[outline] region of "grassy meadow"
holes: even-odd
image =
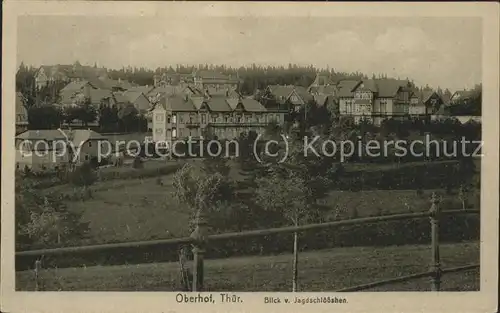
[[[190,215],[188,209],[174,199],[172,180],[173,174],[154,177],[126,179],[112,179],[95,183],[92,187],[92,198],[81,201],[72,201],[67,203],[71,208],[84,212],[83,218],[86,222],[90,222],[90,233],[83,243],[94,243],[120,242],[181,237],[189,235],[188,226]],[[446,195],[442,189],[424,189],[421,194],[417,194],[415,190],[376,190],[344,191],[336,190],[330,191],[324,202],[333,209],[327,215],[333,216],[336,210],[340,210],[344,218],[348,217],[350,211],[355,207],[360,217],[372,216],[379,214],[390,214],[425,211],[429,209],[430,205],[429,198],[433,191],[443,195],[443,200],[456,209],[461,207],[455,195]],[[347,169],[353,171],[363,171],[376,168],[387,169],[393,168],[398,165],[391,164],[371,165],[349,164]],[[47,192],[59,192],[64,193],[73,191],[73,187],[69,185],[60,185],[43,190]],[[242,179],[238,165],[230,160],[231,170],[230,175],[237,181]],[[162,166],[166,163],[159,161],[148,161],[143,164],[146,169]],[[129,167],[117,168],[123,171],[138,171]],[[476,207],[475,199],[470,199],[472,206]],[[200,160],[191,160],[190,162],[200,162]],[[402,166],[411,166],[410,163]]]
[[[428,271],[431,258],[430,246],[426,245],[406,246],[341,248],[299,253],[299,290],[316,291],[331,291],[376,281]],[[180,290],[179,279],[179,264],[175,262],[132,265],[108,266],[100,266],[42,270],[41,277],[45,290],[82,291],[173,291]],[[292,257],[291,253],[272,256],[238,257],[227,259],[215,259],[205,261],[205,287],[207,291],[291,291]],[[442,244],[441,249],[442,267],[446,268],[469,265],[479,261],[479,242],[467,242],[455,244]],[[479,269],[470,271],[447,274],[442,277],[442,291],[470,291],[479,290]],[[430,291],[430,278],[424,278],[403,283],[391,284],[374,288],[366,291]],[[34,275],[32,271],[16,272],[16,290],[34,290]]]

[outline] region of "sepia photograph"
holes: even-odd
[[[2,151],[2,196],[9,195],[2,203],[2,277],[13,278],[7,288],[39,296],[49,292],[169,292],[167,308],[194,303],[244,305],[247,292],[259,293],[258,304],[327,305],[352,303],[355,294],[414,292],[430,296],[437,292],[448,295],[479,294],[496,285],[498,233],[498,67],[498,46],[487,55],[484,14],[493,7],[489,29],[498,22],[498,6],[483,6],[475,15],[464,10],[448,15],[402,13],[385,16],[369,12],[320,14],[327,6],[301,15],[290,9],[278,14],[287,4],[244,4],[102,3],[68,3],[59,5],[61,12],[51,13],[56,3],[39,5],[40,14],[17,14],[13,19],[11,56],[2,76],[11,83],[2,87]],[[123,12],[111,12],[123,5]]]

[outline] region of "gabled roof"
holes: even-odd
[[[147,96],[157,96],[155,95],[160,94],[163,96],[170,96],[174,95],[181,94],[184,88],[182,88],[179,86],[170,86],[165,86],[155,87],[149,91],[146,95]]]
[[[438,94],[435,91],[431,90],[422,90],[420,93],[419,97],[419,101],[423,103],[427,102],[434,94]]]
[[[361,80],[340,80],[337,84],[337,88],[346,88],[350,90],[350,91],[354,90],[354,89],[357,85],[361,83]]]
[[[407,87],[409,83],[410,82],[406,80],[386,79],[377,79],[376,82],[378,89],[378,97],[384,98],[388,98],[393,97],[397,94],[398,90],[403,87]]]
[[[277,101],[282,102],[287,101],[291,94],[295,91],[298,96],[302,98],[303,101],[307,103],[309,101],[313,99],[312,97],[305,87],[301,86],[287,85],[269,85],[268,88],[269,92],[275,97]]]
[[[326,72],[321,72],[317,73],[316,77],[314,81],[311,85],[311,87],[314,86],[320,86],[333,85],[336,83],[331,79],[331,75],[330,72],[328,72],[324,71]]]
[[[124,95],[125,94],[118,92],[116,92],[112,94],[117,102],[118,103],[127,103],[131,102],[129,98]]]
[[[130,88],[126,91],[130,91],[141,92],[145,95],[147,96],[151,90],[152,90],[156,87],[152,86],[134,86]]]
[[[397,95],[398,91],[402,88],[410,88],[407,90],[411,90],[411,87],[409,87],[409,81],[405,80],[387,79],[367,79],[355,83],[355,81],[344,81],[344,83],[339,82],[339,97],[351,97],[354,95],[351,93],[357,89],[362,88],[370,91],[377,94],[377,97],[382,98],[391,98]]]
[[[269,84],[268,89],[272,95],[278,99],[283,98],[287,98],[293,90],[294,86],[290,85],[270,85]]]
[[[233,110],[227,101],[226,97],[220,96],[214,96],[207,100],[206,102],[210,110],[210,111],[217,112],[229,112]]]
[[[261,103],[254,99],[248,98],[244,98],[240,100],[245,110],[249,112],[264,112],[268,111],[266,109]]]
[[[77,147],[81,144],[89,140],[103,140],[106,138],[105,137],[98,133],[92,130],[89,130],[80,129],[76,130],[64,130],[64,132],[71,138],[72,136],[72,140],[75,146]]]
[[[29,140],[65,140],[66,138],[63,133],[62,133],[58,130],[28,130],[16,136],[16,139]]]
[[[338,90],[337,95],[338,97],[345,98],[353,97],[354,96],[353,91],[360,83],[361,85],[361,81],[357,80],[342,80],[338,82],[337,87]]]
[[[172,95],[170,96],[166,96],[161,98],[158,103],[159,106],[166,110],[173,111],[182,111],[186,112],[197,111],[197,110],[192,101],[190,98],[186,98],[180,95]]]
[[[145,95],[142,92],[138,91],[132,91],[128,90],[128,91],[123,92],[123,96],[125,96],[130,102],[134,103],[137,99],[143,95]]]
[[[74,81],[69,83],[64,87],[61,90],[62,93],[73,91],[79,91],[83,89],[86,85],[88,85],[95,89],[96,87],[93,86],[89,81],[85,80],[81,81]]]
[[[452,98],[456,98],[463,99],[472,97],[474,94],[474,90],[462,90],[458,91],[457,90],[454,94],[453,92]]]
[[[102,99],[111,98],[113,98],[113,94],[110,90],[96,89],[91,89],[90,92],[90,99],[92,104],[96,104],[101,102]]]
[[[316,93],[322,95],[334,95],[337,91],[337,87],[334,85],[321,85],[319,86],[312,86],[309,88],[309,92],[312,93]]]

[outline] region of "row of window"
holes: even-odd
[[[179,129],[173,128],[171,131],[167,131],[167,137],[177,138],[177,137],[181,138],[190,137],[197,137],[201,136],[200,129]],[[249,129],[243,128],[238,128],[223,128],[222,129],[216,128],[213,131],[216,136],[221,137],[229,137],[234,136],[234,137],[238,136],[242,132]],[[155,132],[159,135],[163,134],[164,129],[158,127]]]
[[[373,96],[372,93],[366,92],[357,92],[354,94],[354,98],[357,99],[372,99]]]
[[[279,120],[279,114],[270,114],[262,115],[250,114],[246,114],[231,116],[233,115],[211,114],[210,117],[210,123],[242,123],[246,122],[250,123],[257,122],[264,123],[271,120]],[[180,115],[178,120],[176,113],[166,119],[167,123],[177,124],[177,120],[181,124],[189,123],[190,124],[196,124],[200,123],[200,119],[194,114],[187,117],[183,115]],[[201,124],[206,124],[208,118],[207,114],[201,114]],[[156,114],[156,121],[163,122],[165,118],[163,114]]]

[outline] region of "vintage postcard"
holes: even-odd
[[[12,313],[165,312],[495,312],[498,294],[499,86],[499,7],[497,3],[329,3],[218,2],[6,1],[3,8],[1,272],[0,311]]]

